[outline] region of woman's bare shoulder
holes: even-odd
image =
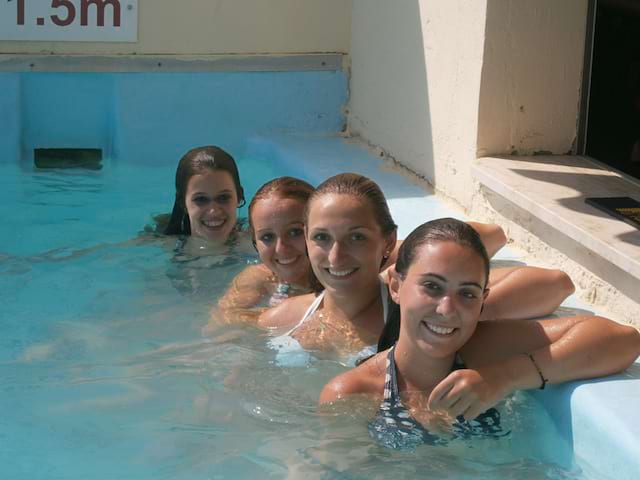
[[[383,391],[384,387],[386,364],[386,351],[377,354],[368,360],[358,366],[335,377],[325,385],[321,393],[319,402],[322,404],[336,401],[352,395],[360,394],[381,395]]]
[[[262,286],[273,279],[273,274],[267,267],[262,264],[255,265],[251,265],[242,270],[234,279],[238,286],[250,286],[257,287]]]
[[[258,320],[258,326],[265,328],[282,328],[291,327],[298,323],[315,298],[315,294],[307,294],[286,299],[276,307],[267,310],[261,314]]]

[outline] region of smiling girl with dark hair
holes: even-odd
[[[232,156],[217,146],[205,146],[189,150],[181,159],[178,165],[175,178],[175,201],[169,221],[164,233],[170,235],[197,236],[208,240],[227,241],[238,228],[236,209],[244,205],[245,201],[236,163]]]

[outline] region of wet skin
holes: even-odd
[[[392,249],[396,238],[385,238],[367,201],[351,195],[341,194],[328,194],[314,200],[309,210],[307,230],[307,245],[310,261],[315,274],[327,291],[337,295],[347,295],[354,292],[362,292],[376,285],[373,291],[377,292],[378,275],[384,252]]]
[[[482,259],[470,249],[450,241],[424,245],[420,247],[416,256],[403,279],[396,280],[394,296],[400,305],[402,322],[402,328],[407,331],[403,338],[408,339],[432,358],[450,358],[461,349],[475,331],[484,299],[489,291],[484,289],[485,279],[485,271]]]

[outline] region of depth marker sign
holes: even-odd
[[[96,42],[137,42],[138,0],[0,0],[0,40],[23,41],[63,41]]]

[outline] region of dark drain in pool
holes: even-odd
[[[55,168],[81,168],[95,170],[100,170],[102,167],[102,149],[78,148],[36,148],[34,151],[34,163],[37,168],[42,168],[46,169]]]

